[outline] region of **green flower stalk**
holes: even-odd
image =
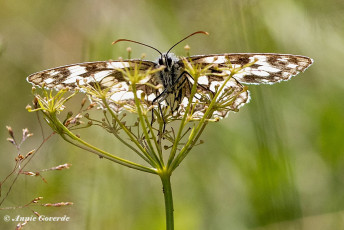
[[[96,81],[92,83],[78,82],[78,89],[74,89],[72,93],[67,96],[68,88],[62,89],[56,93],[43,87],[40,94],[34,88],[33,92],[35,96],[34,106],[27,106],[29,112],[41,112],[45,120],[54,132],[62,137],[65,141],[85,150],[127,167],[159,176],[162,182],[165,201],[166,217],[166,230],[174,230],[173,205],[171,178],[173,172],[182,162],[194,147],[204,142],[199,139],[209,122],[215,122],[226,116],[229,111],[238,111],[238,108],[249,99],[247,88],[239,84],[232,76],[248,66],[236,68],[228,63],[226,71],[215,64],[211,64],[203,66],[193,64],[184,58],[185,69],[196,83],[200,78],[210,74],[209,69],[218,69],[218,72],[229,71],[230,75],[214,87],[214,92],[199,90],[199,84],[193,84],[187,98],[181,104],[178,110],[173,113],[169,106],[159,105],[148,101],[144,92],[140,89],[149,84],[148,79],[163,68],[141,70],[141,63],[135,63],[134,68],[124,68],[121,72],[126,81],[130,83],[127,92],[134,98],[120,101],[114,100],[114,96],[122,90],[113,90],[114,87],[103,87]],[[97,126],[112,134],[126,146],[145,161],[146,165],[140,164],[119,157],[114,154],[103,150],[91,144],[74,133],[75,130],[89,128],[93,126]],[[75,115],[70,112],[61,120],[61,113],[66,107],[65,103],[80,92],[87,94],[90,105],[85,109],[85,100],[82,101],[81,110]],[[99,120],[89,114],[97,107],[103,111],[103,118]],[[133,124],[126,120],[126,115],[125,111],[130,112],[136,116],[136,120]]]

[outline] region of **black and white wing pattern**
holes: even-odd
[[[205,94],[216,91],[216,88],[223,84],[226,79],[231,75],[231,70],[236,69],[242,69],[234,74],[225,87],[223,91],[223,96],[220,102],[223,106],[214,112],[213,117],[223,118],[226,117],[229,111],[235,111],[250,100],[249,92],[240,84],[273,84],[279,82],[288,80],[299,73],[304,71],[313,63],[313,59],[303,56],[286,54],[264,53],[229,53],[225,54],[198,55],[179,60],[178,65],[185,68],[185,61],[194,66],[201,69],[211,66],[206,73],[198,78],[198,90]],[[208,104],[207,102],[201,101],[195,108],[195,115],[200,118],[203,116]],[[186,106],[185,100],[181,104],[181,108]],[[184,94],[188,98],[188,92]]]
[[[221,99],[218,104],[219,106],[212,116],[220,118],[226,117],[229,111],[235,111],[249,101],[249,91],[241,84],[270,84],[288,80],[299,73],[304,71],[313,63],[312,59],[304,56],[285,54],[261,53],[229,53],[225,54],[199,55],[183,58],[175,58],[175,64],[169,62],[173,54],[161,54],[167,61],[163,65],[168,65],[163,74],[143,74],[145,77],[136,85],[138,96],[146,107],[158,105],[164,107],[170,105],[172,109],[172,118],[180,118],[184,113],[190,98],[192,87],[195,83],[191,75],[186,73],[186,62],[199,68],[203,67],[208,69],[205,74],[197,79],[197,88],[199,93],[192,99],[193,104],[192,115],[196,118],[202,118],[216,89],[230,76],[233,69],[240,69],[228,81],[222,92]],[[98,85],[102,88],[107,88],[109,93],[109,103],[116,113],[128,108],[134,108],[134,96],[130,88],[130,81],[123,75],[123,70],[130,71],[137,68],[143,73],[161,67],[160,63],[150,61],[134,59],[134,60],[89,62],[70,65],[54,68],[32,74],[26,79],[32,84],[47,88],[60,90],[67,87],[72,90],[84,85]],[[90,96],[91,101],[98,99]],[[158,97],[162,100],[155,101]]]
[[[134,69],[136,64],[140,66],[140,71],[145,71],[154,67],[156,63],[149,61],[138,60],[133,60],[88,62],[69,65],[49,69],[32,74],[26,80],[34,85],[43,86],[46,88],[54,89],[58,90],[67,87],[72,90],[78,87],[78,83],[81,85],[98,82],[102,88],[111,87],[116,84],[127,82],[122,73],[119,69]],[[149,81],[151,78],[146,78],[145,82]]]
[[[97,84],[102,88],[109,88],[109,102],[114,109],[118,112],[120,112],[125,104],[133,104],[134,95],[129,89],[130,83],[121,70],[131,71],[135,68],[139,67],[139,71],[144,72],[150,69],[154,69],[157,64],[153,62],[144,60],[132,59],[134,60],[88,62],[63,66],[46,70],[32,74],[26,80],[34,85],[46,88],[59,90],[65,88],[72,90],[82,87],[84,85],[92,85]],[[144,102],[145,101],[147,105],[151,105],[153,100],[159,93],[159,83],[153,75],[147,75],[147,77],[141,80],[137,86],[137,91],[140,97],[143,92],[145,96]]]
[[[212,64],[219,64],[215,67],[227,67],[230,65],[235,68],[239,68],[248,65],[241,71],[232,76],[241,83],[246,84],[273,84],[279,82],[288,80],[299,73],[304,71],[314,62],[311,58],[304,56],[287,54],[267,53],[228,53],[226,54],[200,55],[192,56],[187,59],[193,64],[207,65]],[[211,82],[220,80],[217,76],[214,80],[210,75],[209,79],[202,78],[200,84],[211,84]],[[212,68],[209,70],[218,73],[217,68]],[[221,73],[225,76],[227,74]]]

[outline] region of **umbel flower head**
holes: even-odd
[[[193,85],[182,85],[183,89],[181,91],[183,97],[178,105],[176,110],[173,111],[166,101],[158,102],[154,103],[154,99],[157,98],[157,94],[151,89],[161,90],[160,95],[163,91],[163,86],[155,83],[153,78],[155,74],[163,70],[163,67],[153,69],[151,68],[141,71],[141,63],[136,63],[130,68],[124,68],[119,70],[126,82],[120,82],[114,81],[110,87],[105,87],[97,82],[87,83],[78,82],[78,88],[88,96],[90,101],[99,105],[100,109],[110,109],[117,114],[124,110],[133,113],[139,113],[137,105],[140,105],[142,114],[147,114],[151,111],[155,115],[169,123],[174,120],[181,120],[185,114],[189,120],[200,120],[205,116],[209,119],[216,121],[220,118],[226,117],[229,111],[236,111],[249,100],[249,93],[246,88],[230,76],[225,78],[219,74],[217,76],[223,80],[216,82],[208,89],[201,85],[193,83],[203,79],[210,79],[210,75],[214,78],[214,74],[210,69],[215,69],[220,72],[225,71],[222,67],[221,69],[215,64],[210,64],[204,67],[189,63],[187,59],[183,59],[186,70],[192,77]],[[228,68],[228,72],[236,73],[241,69]]]
[[[46,86],[46,80],[42,85],[42,95],[34,91],[35,97],[34,108],[28,107],[28,111],[41,111],[45,119],[52,129],[66,140],[82,146],[86,145],[88,150],[127,166],[137,168],[141,170],[156,173],[164,167],[166,158],[170,164],[176,167],[198,141],[202,132],[209,121],[216,121],[227,116],[229,111],[238,111],[239,107],[248,101],[249,95],[247,88],[243,86],[232,76],[240,71],[245,67],[236,67],[229,63],[227,69],[216,64],[209,64],[205,65],[195,64],[184,58],[183,63],[192,83],[184,84],[177,87],[184,87],[180,91],[183,97],[176,109],[172,109],[165,99],[160,101],[154,101],[159,90],[164,93],[163,86],[156,83],[156,74],[164,70],[164,66],[157,68],[146,66],[144,61],[138,61],[130,63],[122,61],[114,63],[124,68],[119,69],[116,75],[97,81],[99,74],[92,77],[93,80],[77,79],[75,83],[67,86],[63,89],[60,83],[57,88],[61,88],[56,94],[50,90],[51,86]],[[114,135],[146,161],[152,168],[148,168],[126,160],[120,159],[113,155],[105,152],[87,143],[72,132],[77,129],[90,127],[97,126]],[[84,93],[89,98],[89,106],[84,108],[85,103],[83,99],[81,109],[76,113],[68,112],[63,120],[59,118],[60,112],[66,108],[65,103],[79,93]],[[91,117],[90,112],[95,107],[103,111],[104,117],[101,121]],[[137,122],[130,124],[125,121],[125,111],[136,114]],[[206,88],[197,82],[201,82],[205,79],[211,82],[210,87]],[[171,123],[178,121],[179,129],[173,129]],[[220,76],[225,71],[229,71],[229,76]],[[126,135],[130,141],[123,139],[122,134]],[[68,96],[65,96],[68,91],[74,92]],[[171,151],[170,154],[163,154],[167,151]],[[217,82],[213,79],[223,79]],[[214,75],[214,70],[218,73]]]

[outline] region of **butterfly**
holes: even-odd
[[[196,34],[209,34],[203,31],[198,31],[189,35],[173,45],[165,54],[155,48],[146,44],[126,39],[119,39],[112,44],[123,41],[140,44],[156,50],[160,55],[157,61],[152,61],[137,59],[89,62],[68,65],[41,71],[27,76],[27,81],[34,85],[57,90],[67,87],[73,90],[84,84],[92,84],[96,83],[103,88],[108,88],[111,93],[108,99],[114,110],[119,113],[126,105],[134,105],[134,95],[130,87],[130,83],[123,73],[123,69],[132,70],[139,66],[139,71],[143,73],[153,69],[160,69],[156,73],[148,75],[136,85],[139,98],[144,97],[142,103],[148,107],[152,105],[159,108],[162,115],[162,108],[169,107],[171,116],[179,117],[184,112],[190,97],[193,85],[197,84],[197,93],[193,101],[197,102],[193,109],[194,116],[199,118],[203,116],[207,106],[207,100],[204,95],[211,97],[222,83],[231,75],[231,68],[243,68],[229,79],[224,90],[228,95],[221,98],[224,103],[231,100],[226,106],[214,112],[214,117],[222,118],[227,116],[228,111],[235,111],[249,100],[249,93],[242,84],[272,84],[287,80],[301,72],[305,71],[313,62],[311,58],[304,56],[287,54],[267,53],[232,53],[200,55],[185,57],[178,57],[170,52],[179,43]],[[206,73],[198,78],[196,83],[187,69],[187,63],[200,68],[208,68]]]

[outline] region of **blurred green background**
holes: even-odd
[[[36,135],[22,147],[25,152],[37,147],[41,140],[40,129],[35,114],[26,112],[25,107],[32,100],[31,85],[26,82],[26,76],[37,71],[62,65],[80,62],[114,59],[126,55],[127,42],[111,47],[111,42],[119,38],[126,38],[144,42],[164,51],[180,39],[194,31],[201,30],[208,31],[210,36],[197,35],[173,49],[177,55],[184,55],[183,45],[191,45],[191,54],[201,54],[235,52],[270,52],[298,54],[312,57],[316,62],[304,73],[287,82],[274,85],[250,86],[252,100],[237,113],[233,113],[225,120],[209,125],[202,138],[206,143],[195,148],[175,172],[172,178],[174,196],[176,229],[218,230],[229,229],[241,230],[252,229],[260,230],[291,229],[307,230],[344,229],[344,78],[344,0],[321,0],[211,0],[170,1],[150,0],[145,1],[131,0],[66,1],[46,0],[0,0],[0,68],[1,72],[0,139],[0,174],[2,181],[14,166],[15,148],[6,141],[8,134],[4,125],[11,125],[19,139],[22,128],[28,127]],[[38,177],[21,176],[3,206],[16,206],[25,204],[35,197],[44,196],[43,202],[72,201],[75,206],[58,208],[35,208],[40,214],[48,216],[71,216],[70,222],[32,222],[25,229],[108,229],[131,230],[140,229],[159,230],[164,229],[164,208],[162,190],[158,177],[125,168],[74,147],[55,136],[41,150],[26,169],[35,171],[65,163],[72,163],[72,169],[42,174],[49,183],[45,183]],[[99,130],[95,129],[87,135],[99,146],[130,159],[137,159],[129,150]],[[0,229],[14,229],[15,222],[5,223],[2,216],[32,216],[31,210],[0,210]],[[157,53],[151,49],[130,43],[133,50],[132,57],[140,57],[142,53],[147,53],[147,59],[157,60]]]

